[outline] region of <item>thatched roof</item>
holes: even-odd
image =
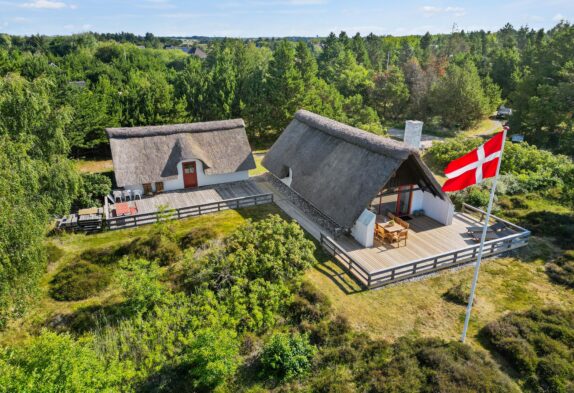
[[[119,187],[167,180],[177,178],[177,164],[181,161],[194,158],[202,161],[206,175],[230,173],[247,170],[256,168],[247,137],[243,120],[239,119],[221,121],[155,126],[112,128],[106,129],[110,140],[116,182]]]
[[[422,161],[417,150],[409,147],[400,142],[378,136],[301,109],[266,155],[262,163],[273,175],[282,178],[288,176],[291,168],[293,175],[291,188],[342,227],[351,228],[361,213],[385,185],[396,185],[417,184],[424,190],[432,193],[443,199],[449,200],[430,171]]]

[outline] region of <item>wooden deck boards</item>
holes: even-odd
[[[344,236],[336,239],[337,243],[358,263],[368,271],[373,272],[385,268],[401,265],[422,258],[428,257],[478,244],[467,233],[467,227],[481,224],[469,214],[455,213],[452,225],[445,226],[426,216],[416,217],[409,221],[410,226],[409,235],[406,246],[402,242],[400,247],[376,241],[373,248],[365,248],[350,237]]]
[[[131,202],[137,209],[138,214],[152,213],[158,211],[160,206],[165,206],[176,209],[191,206],[199,205],[242,197],[253,196],[262,194],[262,192],[254,182],[248,180],[245,181],[209,186],[191,190],[181,190],[162,193],[148,198],[139,199]]]

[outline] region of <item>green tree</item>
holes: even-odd
[[[263,368],[267,373],[276,376],[277,378],[287,380],[305,374],[309,369],[311,365],[311,361],[316,351],[315,347],[310,344],[307,336],[298,334],[287,334],[279,333],[273,335],[265,346],[261,355],[261,361]]]
[[[213,63],[210,69],[206,96],[204,101],[205,109],[205,113],[203,117],[207,120],[218,120],[230,118],[232,113],[233,105],[235,98],[237,82],[236,77],[236,72],[233,61],[233,54],[230,48],[218,48],[209,55],[214,58],[210,61]]]
[[[490,100],[484,93],[480,77],[476,68],[471,62],[466,62],[461,66],[452,63],[448,68],[445,76],[439,80],[433,85],[429,101],[432,112],[437,115],[441,116],[443,124],[448,127],[457,127],[467,128],[488,114],[493,110]]]
[[[295,60],[295,50],[291,44],[287,41],[280,41],[274,51],[273,56],[269,66],[267,81],[267,87],[269,112],[268,117],[269,125],[278,130],[282,130],[288,123],[291,119],[293,115],[299,108],[304,92],[304,82],[300,72],[297,68]]]
[[[404,113],[409,97],[409,91],[405,81],[403,72],[398,67],[392,67],[384,72],[375,74],[374,79],[374,86],[371,91],[369,99],[370,103],[376,110],[380,118],[385,119],[398,119]]]

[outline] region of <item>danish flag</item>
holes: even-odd
[[[448,179],[442,187],[443,191],[458,191],[475,184],[481,183],[484,179],[496,176],[500,160],[505,132],[503,131],[496,134],[492,138],[476,149],[459,158],[452,161],[448,164],[444,172]]]

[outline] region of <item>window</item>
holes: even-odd
[[[156,188],[156,192],[159,193],[164,191],[164,186],[163,182],[156,182],[155,184]]]
[[[145,195],[152,194],[152,187],[151,183],[144,183],[143,186],[143,191]]]

